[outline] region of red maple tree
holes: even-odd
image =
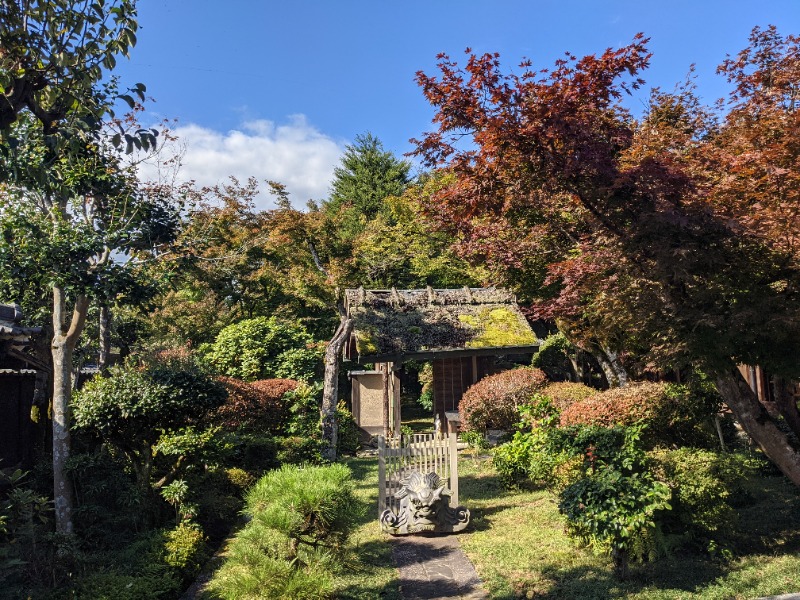
[[[435,221],[460,235],[462,252],[487,261],[500,278],[536,300],[537,314],[556,320],[568,336],[600,357],[609,379],[623,385],[627,375],[619,360],[621,352],[637,353],[652,369],[693,364],[713,377],[726,402],[748,433],[795,483],[800,485],[800,448],[779,428],[738,373],[737,363],[757,364],[779,377],[800,378],[800,270],[798,236],[800,229],[800,39],[781,36],[773,27],[753,30],[748,48],[719,67],[734,87],[727,101],[705,108],[695,95],[691,79],[671,93],[653,89],[645,115],[635,119],[620,99],[643,84],[640,75],[651,57],[641,33],[629,46],[580,59],[568,54],[551,69],[534,70],[529,60],[521,64],[521,74],[503,74],[498,54],[470,55],[464,68],[441,54],[438,76],[416,75],[426,97],[435,108],[437,129],[416,140],[418,154],[428,167],[449,171],[452,183],[430,199],[428,211]],[[780,404],[785,421],[800,433],[800,418],[795,401]]]

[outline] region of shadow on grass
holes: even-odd
[[[503,583],[492,597],[506,600],[529,597],[554,599],[621,599],[633,596],[667,600],[692,594],[704,597],[754,597],[753,590],[775,589],[762,595],[800,591],[800,585],[794,585],[793,561],[772,567],[775,558],[781,556],[789,558],[800,553],[800,490],[783,477],[763,475],[750,478],[730,499],[739,517],[726,536],[719,532],[716,541],[733,552],[735,560],[730,563],[721,562],[703,552],[704,544],[692,551],[675,550],[673,554],[650,563],[631,566],[631,578],[624,582],[617,581],[613,575],[610,558],[591,560],[591,564],[570,565],[545,556],[526,566],[507,569],[498,563],[484,574]],[[491,528],[493,517],[507,510],[537,502],[539,488],[529,487],[521,491],[504,489],[496,474],[477,463],[465,466],[466,473],[461,480],[461,500],[472,512],[471,530],[480,532]],[[773,583],[764,586],[765,573],[772,573]],[[507,548],[511,539],[502,542]]]
[[[752,478],[743,493],[750,497],[750,502],[737,510],[739,518],[732,537],[737,553],[741,555],[773,553],[777,551],[783,553],[800,552],[800,490],[783,476]]]
[[[491,474],[476,475],[470,474],[460,474],[459,481],[460,498],[480,501],[493,500],[505,497],[515,496],[522,492],[532,492],[541,491],[543,488],[530,483],[523,484],[519,489],[510,489],[504,486],[497,475]]]
[[[510,600],[522,597],[533,597],[543,600],[562,600],[566,599],[597,600],[621,599],[650,590],[647,594],[660,598],[673,598],[684,593],[696,593],[714,582],[726,573],[722,565],[706,560],[698,560],[697,556],[681,559],[666,559],[643,565],[632,565],[630,578],[625,581],[619,581],[613,576],[610,563],[606,567],[585,565],[571,568],[563,568],[557,565],[542,565],[539,571],[526,574],[516,573],[512,591],[493,595],[495,600]]]
[[[384,568],[388,565],[393,565],[391,545],[383,541],[376,540],[359,544],[352,549],[354,560],[347,563],[345,567],[350,576],[346,588],[337,592],[336,598],[357,600],[369,600],[377,598],[398,599],[402,597],[398,589],[400,584],[396,575],[387,581],[381,582],[374,575],[377,569]]]

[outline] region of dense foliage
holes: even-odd
[[[559,509],[565,517],[568,531],[588,546],[611,553],[618,577],[626,579],[629,559],[651,560],[680,547],[726,555],[725,543],[733,513],[730,502],[744,473],[748,470],[747,462],[735,455],[723,455],[691,446],[709,442],[707,437],[696,435],[697,423],[686,409],[696,409],[697,401],[690,401],[689,388],[660,384],[640,384],[634,387],[601,392],[586,399],[564,403],[563,413],[546,393],[535,394],[529,403],[521,407],[520,416],[527,427],[515,433],[513,440],[494,449],[493,462],[502,482],[510,488],[531,483],[544,485],[559,496]],[[646,453],[648,446],[682,444],[680,449],[659,449]],[[576,385],[560,383],[553,386]]]
[[[96,436],[120,449],[129,459],[135,471],[140,489],[147,489],[151,484],[154,450],[159,441],[163,441],[162,454],[177,454],[177,462],[183,454],[184,442],[188,451],[203,433],[193,430],[209,412],[219,407],[225,400],[227,394],[223,385],[213,380],[190,361],[172,361],[138,364],[132,361],[124,366],[113,367],[108,377],[98,377],[88,382],[76,396],[73,405],[75,427]],[[177,434],[177,437],[164,439],[167,434]]]
[[[541,370],[530,368],[516,368],[486,377],[467,389],[459,404],[459,409],[462,426],[465,431],[473,431],[484,432],[488,429],[497,429],[512,430],[519,420],[518,408],[531,399],[532,395],[545,385],[546,377]]]
[[[314,340],[301,324],[279,320],[275,317],[258,317],[240,321],[224,328],[203,356],[216,371],[227,376],[250,381],[261,379],[283,378],[307,381],[311,381],[318,372],[321,362],[320,352],[313,345]]]
[[[800,246],[796,242],[799,186],[797,85],[800,39],[771,28],[753,30],[748,47],[723,62],[718,70],[731,84],[728,98],[716,107],[703,107],[690,82],[671,92],[653,90],[643,116],[634,119],[621,100],[624,94],[640,88],[651,56],[646,38],[639,33],[628,46],[578,58],[569,54],[550,68],[536,68],[527,60],[516,73],[503,71],[498,54],[469,55],[464,66],[442,54],[437,76],[418,73],[418,82],[435,110],[435,129],[418,140],[417,153],[428,167],[449,171],[453,181],[431,197],[426,209],[442,228],[460,234],[462,251],[484,261],[501,279],[536,302],[536,316],[556,321],[571,342],[596,356],[611,386],[629,381],[627,370],[650,371],[694,366],[710,374],[739,422],[786,475],[800,486],[800,449],[750,391],[735,365],[757,364],[780,377],[800,377],[800,287]],[[786,403],[784,420],[791,428],[800,429],[797,403]]]
[[[225,403],[215,410],[209,417],[210,423],[219,424],[230,429],[254,427],[262,431],[276,431],[285,424],[288,417],[288,405],[283,399],[286,393],[297,388],[299,382],[289,379],[271,379],[249,382],[227,377],[223,377],[218,380],[224,385],[228,393]]]
[[[586,400],[598,393],[598,390],[579,383],[563,382],[554,382],[545,386],[541,392],[542,395],[547,396],[558,411],[564,411],[573,404]]]

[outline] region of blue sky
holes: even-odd
[[[178,176],[212,184],[230,174],[282,180],[299,206],[309,198],[324,199],[333,169],[344,146],[360,133],[371,131],[391,150],[400,155],[413,148],[408,140],[429,129],[433,112],[413,80],[417,70],[435,74],[436,55],[443,51],[460,61],[467,46],[479,53],[499,51],[503,64],[512,69],[526,56],[538,67],[548,67],[567,50],[580,56],[627,44],[639,30],[651,38],[652,64],[644,76],[649,86],[674,87],[695,63],[700,94],[710,102],[725,92],[725,82],[713,72],[727,53],[734,54],[746,45],[751,28],[775,23],[782,34],[800,34],[800,0],[589,1],[451,0],[406,1],[304,0],[289,1],[241,0],[139,0],[139,38],[129,61],[121,60],[117,73],[125,84],[144,82],[155,101],[147,106],[151,116],[177,119],[184,150],[184,167]],[[647,96],[646,90],[629,100],[632,110],[639,110]]]

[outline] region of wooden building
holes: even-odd
[[[458,410],[459,401],[467,388],[485,376],[497,371],[495,356],[525,355],[527,361],[538,348],[537,339],[511,293],[503,289],[487,288],[392,290],[367,290],[360,288],[345,290],[345,305],[348,316],[354,320],[353,334],[345,349],[345,358],[361,364],[374,363],[377,371],[386,369],[378,365],[391,364],[390,370],[397,372],[407,360],[433,361],[434,412],[443,423],[447,422],[445,412]],[[354,409],[354,416],[364,429],[375,424],[358,421],[370,411],[360,414]],[[381,412],[384,420],[396,411],[390,404]],[[354,398],[364,393],[354,380]],[[393,421],[399,425],[399,398],[397,416]]]
[[[28,467],[32,464],[36,445],[42,445],[42,436],[46,436],[49,430],[47,423],[47,397],[46,388],[49,372],[47,366],[39,362],[29,350],[31,338],[41,332],[41,328],[21,326],[22,314],[19,305],[0,304],[0,469],[20,465]]]

